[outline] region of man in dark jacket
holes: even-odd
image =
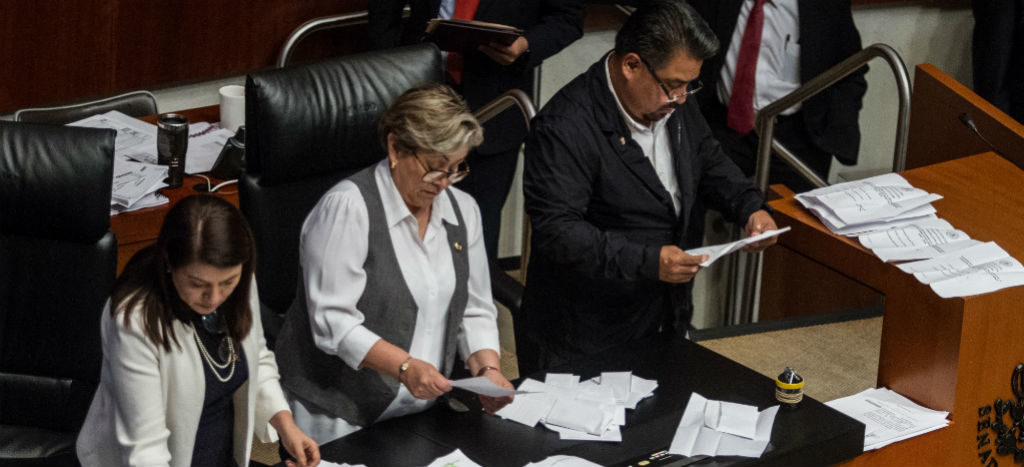
[[[517,350],[522,374],[554,366],[571,365],[590,354],[672,330],[674,323],[689,323],[691,312],[691,281],[705,258],[685,254],[684,249],[699,246],[701,233],[694,228],[694,201],[720,209],[731,220],[744,225],[749,236],[776,227],[764,208],[762,195],[725,155],[713,137],[692,96],[703,60],[715,53],[719,43],[706,23],[682,0],[651,1],[637,10],[617,34],[615,49],[566,86],[537,115],[527,142],[524,184],[526,207],[533,229],[528,277],[522,313],[516,319]],[[774,242],[769,239],[753,247],[758,250]]]
[[[465,97],[471,109],[476,109],[511,89],[520,89],[530,95],[534,68],[582,36],[583,2],[578,0],[373,0],[368,5],[370,38],[375,48],[384,48],[404,44],[417,43],[423,39],[428,21],[436,17],[453,17],[508,25],[525,30],[523,36],[509,46],[485,46],[464,56],[458,78],[448,75],[448,82]],[[520,113],[512,108],[485,123],[485,142],[472,152],[467,160],[471,170],[469,176],[457,185],[474,197],[481,209],[485,244],[489,259],[496,259],[502,209],[514,178],[520,146],[526,135],[526,126]],[[407,3],[410,8],[410,16],[403,28],[400,13]],[[452,72],[456,67],[449,66],[447,71]]]

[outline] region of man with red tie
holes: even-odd
[[[703,114],[727,153],[747,175],[753,175],[756,165],[757,135],[752,131],[755,113],[861,49],[860,36],[853,22],[849,0],[690,0],[691,4],[713,28],[722,45],[721,51],[705,63],[700,77],[709,89],[698,97]],[[773,136],[810,166],[819,176],[827,181],[832,157],[846,166],[857,163],[860,138],[858,116],[866,86],[864,67],[816,96],[783,112],[776,122]],[[782,160],[772,157],[770,183],[784,183],[796,192],[806,191],[814,186]]]
[[[447,81],[464,96],[472,110],[482,106],[509,89],[521,89],[529,95],[533,89],[532,69],[582,36],[583,1],[576,0],[371,0],[368,6],[370,39],[376,49],[415,43],[422,41],[428,20],[437,17],[476,20],[513,26],[524,30],[524,35],[510,45],[492,44],[461,57],[456,54],[448,54],[446,58]],[[512,108],[484,124],[486,141],[469,156],[470,175],[457,186],[473,195],[481,209],[485,245],[489,259],[496,259],[501,210],[513,181],[519,148],[526,135],[526,127],[519,113]],[[407,3],[412,13],[403,27],[401,13]]]

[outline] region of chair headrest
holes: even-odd
[[[0,234],[29,236],[94,243],[109,230],[115,132],[110,130],[0,121]]]
[[[378,117],[402,92],[419,84],[442,81],[441,53],[432,43],[359,54],[307,65],[284,68],[249,74],[246,87],[246,146],[247,172],[260,175],[260,185],[271,186],[337,171],[361,168],[380,160],[386,154],[378,141],[376,128]]]

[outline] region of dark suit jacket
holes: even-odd
[[[532,72],[533,68],[582,36],[583,3],[577,0],[480,0],[474,19],[482,21],[504,24],[523,29],[529,44],[529,51],[513,64],[506,66],[498,64],[480,52],[468,53],[464,59],[462,94],[472,109],[482,106],[507,90],[517,88],[529,93],[532,89]],[[376,49],[419,42],[422,38],[428,21],[438,16],[441,0],[371,0],[368,5],[369,19],[369,33]],[[501,128],[502,131],[487,131],[484,145],[477,152],[494,153],[520,144],[525,135],[525,125],[521,124],[522,118],[512,112],[505,112],[490,123],[487,128]],[[405,27],[401,27],[401,11],[406,4],[410,5],[411,14]],[[519,129],[515,131],[504,131],[508,128]]]
[[[973,55],[973,79],[975,92],[1014,118],[1024,122],[1024,0],[972,0],[972,6],[975,22],[972,47]]]
[[[533,227],[528,279],[522,312],[517,318],[517,342],[525,338],[561,358],[574,358],[657,333],[661,325],[671,325],[678,315],[680,322],[687,325],[690,317],[690,284],[672,285],[658,280],[659,255],[663,245],[677,245],[685,249],[699,246],[701,232],[694,231],[694,215],[704,216],[702,210],[693,208],[696,200],[720,209],[729,220],[742,223],[764,204],[761,194],[722,151],[694,100],[688,100],[668,118],[669,140],[682,199],[681,213],[677,216],[668,193],[623,120],[607,83],[604,57],[554,95],[535,119],[526,145],[524,183],[526,209]]]
[[[834,156],[841,162],[848,165],[855,164],[858,156],[860,136],[858,118],[867,84],[864,78],[867,68],[865,67],[805,102],[800,113],[813,145]],[[806,82],[862,49],[860,36],[853,22],[849,0],[798,0],[801,54],[801,81]],[[701,74],[701,78],[708,90],[697,95],[703,109],[720,105],[716,90],[725,56],[736,25],[740,8],[744,0],[688,0],[710,25],[721,42],[720,53],[705,62]]]

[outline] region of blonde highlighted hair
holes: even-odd
[[[483,129],[461,96],[448,86],[441,84],[429,84],[415,87],[401,94],[382,115],[378,123],[378,135],[383,147],[387,150],[388,134],[394,134],[394,146],[397,151],[413,153],[419,150],[446,155],[456,152],[463,147],[473,148],[483,143]]]

